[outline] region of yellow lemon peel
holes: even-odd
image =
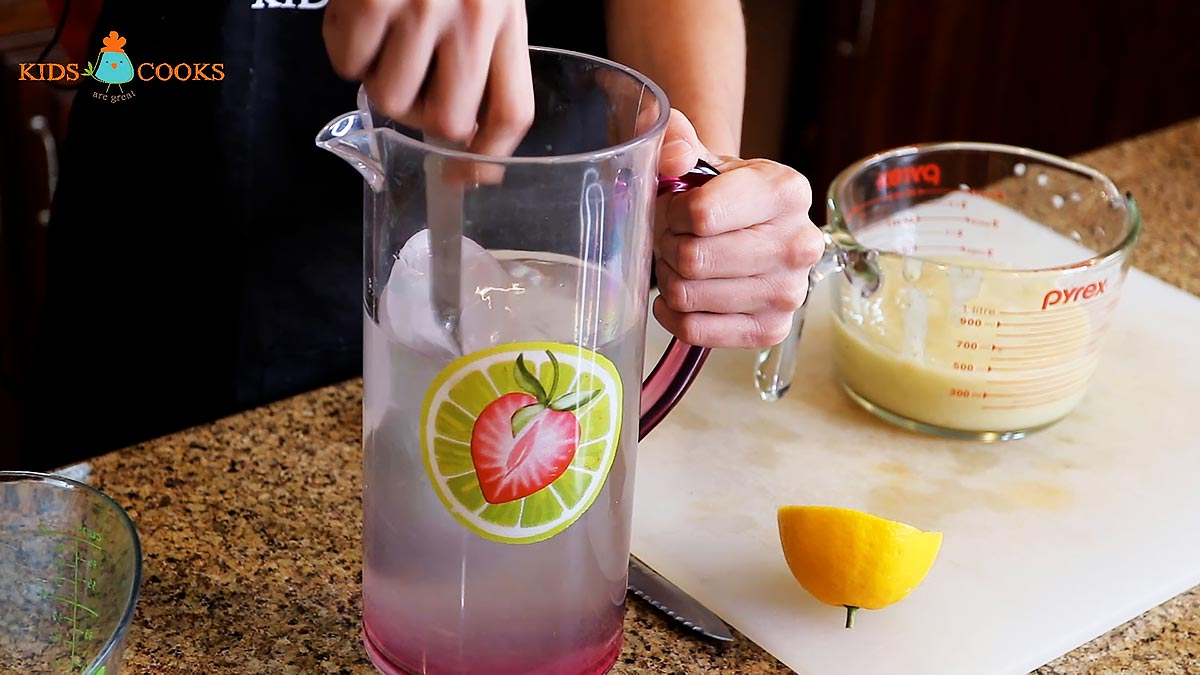
[[[823,603],[847,608],[846,629],[852,627],[857,609],[881,609],[903,599],[925,579],[939,553],[942,540],[941,532],[925,532],[909,525],[855,510],[828,506],[789,505],[778,508],[778,525],[783,552],[790,571],[803,588]]]

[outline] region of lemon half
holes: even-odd
[[[938,555],[942,541],[941,532],[925,532],[909,525],[855,510],[828,506],[806,506],[788,505],[778,509],[778,524],[784,556],[793,575],[802,587],[823,603],[847,608],[846,628],[852,628],[856,609],[881,609],[903,599],[925,579]]]

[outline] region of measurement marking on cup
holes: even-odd
[[[1023,335],[1028,332],[1055,335],[1075,331],[1090,332],[1095,329],[1091,324],[1077,320],[1068,320],[1064,321],[1026,322],[1000,322],[995,325],[998,336],[1012,336]]]
[[[1019,353],[1012,356],[993,356],[991,361],[1013,364],[1025,364],[1023,369],[1034,367],[1041,367],[1051,363],[1062,362],[1064,354],[1059,350],[1049,350],[1051,351],[1029,352]],[[1098,353],[1098,349],[1093,345],[1085,350],[1071,355],[1072,362],[1077,358],[1090,356]],[[999,366],[992,366],[998,369]]]
[[[963,253],[971,255],[991,257],[995,254],[993,248],[980,248],[954,244],[919,244],[908,247],[908,253],[917,253],[922,251],[939,252],[952,252]]]
[[[1069,392],[1080,389],[1083,383],[1081,379],[1080,381],[1074,381],[1029,391],[1017,392],[987,392],[987,397],[1011,399],[1051,397],[1052,400]]]
[[[99,616],[98,612],[94,609],[73,599],[47,593],[44,598],[61,602],[75,609],[81,609],[96,618],[100,617]]]
[[[1053,401],[1082,389],[1085,385],[1088,378],[1081,378],[1059,384],[1036,388],[1030,388],[1024,391],[1000,391],[988,390],[988,397],[999,400],[994,404],[1010,404],[1020,402],[1025,402],[1029,399],[1039,399],[1047,398]]]
[[[928,195],[944,195],[955,192],[964,192],[970,195],[975,195],[998,201],[1003,201],[1005,197],[1004,192],[968,189],[964,190],[956,188],[909,188],[887,193],[859,203],[847,211],[847,218],[854,217],[874,205],[882,202],[911,199],[912,197]]]
[[[908,224],[916,224],[928,222],[952,222],[991,228],[999,228],[999,219],[984,219],[961,215],[949,215],[912,215],[899,218],[893,218],[885,223],[889,226],[896,226]]]
[[[1078,320],[1059,322],[998,322],[986,321],[980,318],[972,316],[961,316],[958,321],[962,326],[996,328],[996,337],[1017,337],[1058,336],[1076,334],[1084,335],[1101,330],[1107,327],[1107,322],[1089,323],[1084,323]]]
[[[1012,394],[988,392],[988,399],[998,399],[984,405],[993,406],[1002,406],[1041,405],[1058,401],[1075,394],[1083,388],[1082,383],[1053,390]]]
[[[1048,350],[1054,348],[1061,352],[1065,348],[1077,347],[1081,349],[1088,348],[1099,343],[1107,333],[1108,325],[1104,324],[1091,329],[1071,332],[1062,331],[1040,334],[993,334],[994,341],[991,346],[990,351],[1001,351],[1022,352]]]
[[[54,635],[53,640],[57,643],[65,643],[71,650],[57,661],[58,665],[70,671],[81,670],[86,666],[80,648],[80,641],[92,641],[95,637],[95,629],[83,622],[90,616],[93,620],[100,618],[99,611],[87,603],[87,597],[95,593],[99,582],[91,575],[100,562],[97,556],[103,553],[103,533],[81,523],[74,531],[55,530],[39,524],[37,534],[58,539],[53,548],[63,555],[57,563],[62,574],[45,580],[52,587],[40,589],[39,597],[59,603],[63,608],[52,611],[51,620],[57,623],[69,624],[62,633]],[[69,593],[55,592],[69,583]]]
[[[1108,317],[1094,323],[1077,321],[1057,323],[1046,322],[1040,323],[1011,323],[999,322],[995,325],[997,337],[1015,337],[1077,335],[1085,335],[1106,330],[1109,324]]]
[[[919,244],[911,246],[911,250],[915,251],[930,250],[946,250],[959,251],[965,247],[958,244]]]
[[[1103,338],[1103,334],[1097,334],[1085,341],[1069,341],[1065,343],[1041,342],[1025,342],[1018,344],[996,344],[994,351],[1011,353],[1006,356],[997,356],[997,358],[1009,358],[1013,357],[1028,358],[1051,354],[1060,356],[1071,353],[1072,349],[1064,349],[1064,347],[1078,347],[1079,353],[1087,353],[1099,347]]]
[[[1082,389],[1082,382],[1069,387],[1039,391],[1031,391],[1018,394],[1010,394],[987,391],[975,391],[959,388],[951,388],[948,393],[952,398],[971,399],[982,399],[980,409],[1013,409],[1031,407],[1056,402]],[[1004,400],[990,402],[986,400],[997,398]],[[1023,397],[1029,400],[1019,400]]]
[[[39,524],[38,535],[47,535],[58,536],[88,545],[97,550],[103,550],[101,545],[90,538],[86,538],[78,536],[69,532],[48,529]],[[82,528],[85,526],[79,526]],[[91,532],[90,528],[88,531]]]
[[[1086,348],[1098,343],[1107,330],[1100,330],[1096,332],[1086,331],[1069,334],[1061,334],[1055,333],[1040,335],[1015,335],[997,336],[997,338],[1004,338],[1015,337],[1020,339],[1016,342],[1009,344],[1001,342],[993,343],[993,351],[1011,351],[1015,352],[1030,351],[1042,351],[1065,346],[1077,346],[1081,348]],[[1053,339],[1043,339],[1048,337]],[[1039,338],[1035,340],[1030,338]]]
[[[1041,318],[1031,318],[1014,319],[1005,317],[996,321],[996,328],[1005,328],[1011,330],[1025,328],[1051,328],[1057,326],[1077,326],[1083,323],[1079,314],[1067,314],[1063,316],[1047,315]]]
[[[1002,360],[1011,365],[988,365],[988,372],[994,371],[1001,372],[1025,372],[1033,368],[1038,368],[1039,364],[1049,360],[1058,354],[1031,354],[1033,356],[997,358],[991,360]],[[1075,358],[1072,363],[1080,362],[1098,356],[1100,350],[1088,350]]]
[[[1056,328],[1055,325],[1041,324],[1006,324],[998,321],[995,326],[997,330],[996,336],[1023,337],[1054,336],[1076,334],[1086,334],[1092,332],[1093,328],[1089,324],[1078,322],[1057,324],[1061,328]]]
[[[980,407],[984,409],[1017,409],[1038,406],[1058,402],[1070,396],[1080,393],[1084,387],[1084,383],[1079,383],[1073,388],[1064,389],[1053,393],[1042,393],[1030,392],[1026,400],[1014,398],[986,403]]]
[[[1056,385],[1061,385],[1070,382],[1085,380],[1091,375],[1087,370],[1081,371],[1075,371],[1073,370],[1034,377],[1021,379],[1016,379],[990,378],[985,381],[990,385],[995,385],[999,386],[1010,385],[1022,385],[1035,384],[1044,385],[1052,383]]]
[[[910,216],[877,221],[855,229],[855,236],[861,243],[885,249],[896,235],[891,233],[884,234],[882,241],[872,242],[870,237],[879,230],[893,230],[900,227],[906,227],[917,232],[924,242],[920,247],[927,249],[944,246],[951,252],[959,252],[959,241],[971,235],[967,230],[979,228],[994,229],[1000,227],[999,220],[989,220],[959,216],[942,216],[925,215],[921,216]],[[956,227],[947,227],[942,223],[951,223],[960,225]]]
[[[1050,398],[1019,403],[1014,403],[1006,405],[997,405],[989,404],[980,406],[982,410],[1012,410],[1032,408],[1060,401],[1065,397],[1062,396],[1056,396]]]
[[[1002,317],[996,321],[996,327],[1011,330],[1025,328],[1053,328],[1057,326],[1074,326],[1087,325],[1080,314],[1069,314],[1062,316],[1047,314],[1040,318],[1026,317],[1015,319],[1008,317]],[[1099,316],[1102,320],[1107,318],[1112,314],[1109,312],[1094,312],[1090,316]]]

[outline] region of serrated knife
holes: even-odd
[[[630,591],[670,617],[692,630],[713,639],[724,641],[732,641],[733,637],[727,625],[718,617],[696,600],[633,556],[630,556],[628,586]]]

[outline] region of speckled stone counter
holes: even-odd
[[[371,673],[360,638],[361,523],[361,384],[353,382],[315,392],[89,461],[87,479],[126,507],[138,526],[144,548],[144,580],[125,664],[130,673]],[[1133,192],[1143,209],[1147,232],[1134,257],[1134,265],[1194,294],[1200,291],[1200,118],[1091,153],[1081,159],[1112,176],[1119,186]],[[1200,673],[1200,587],[1178,597],[1041,668],[1038,674]],[[625,646],[615,673],[788,673],[787,669],[741,635],[731,646],[716,646],[681,632],[642,601],[631,598],[627,605]]]

